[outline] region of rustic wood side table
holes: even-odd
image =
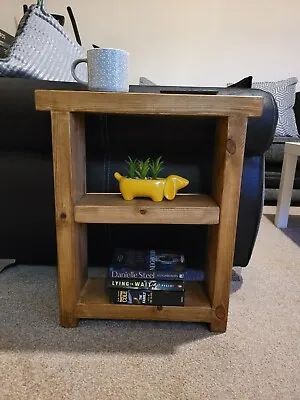
[[[259,97],[204,95],[85,92],[59,91],[38,91],[36,93],[36,109],[51,112],[52,124],[53,155],[57,233],[60,324],[65,327],[76,327],[79,318],[154,320],[205,322],[209,323],[211,331],[222,332],[226,330],[227,323],[231,277],[235,244],[236,228],[246,133],[247,117],[258,116],[262,113],[263,100]],[[218,118],[215,154],[215,166],[212,180],[214,186],[210,197],[204,194],[188,195],[178,195],[175,200],[156,203],[146,199],[136,199],[132,201],[124,201],[119,194],[97,193],[86,193],[85,129],[84,120],[84,112],[143,115],[204,116]],[[184,307],[165,306],[119,305],[109,303],[103,279],[87,279],[87,246],[86,227],[87,223],[152,224],[206,224],[210,226],[205,283],[187,283]]]

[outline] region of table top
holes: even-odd
[[[194,116],[228,116],[239,115],[244,117],[261,116],[263,108],[263,98],[259,96],[248,96],[181,94],[136,93],[122,93],[79,91],[45,90],[35,90],[36,109],[43,111],[78,112],[90,112],[112,114],[169,115]]]

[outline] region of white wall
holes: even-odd
[[[113,47],[124,48],[130,52],[130,83],[138,83],[139,76],[145,76],[159,84],[216,86],[223,85],[230,81],[236,81],[248,75],[253,75],[255,81],[283,79],[290,76],[300,77],[300,50],[299,46],[300,0],[210,0],[120,0],[46,0],[47,9],[51,12],[62,13],[67,17],[66,29],[73,35],[66,11],[66,6],[71,5],[77,21],[84,46],[88,49],[94,43],[104,47]],[[12,33],[16,32],[14,18],[19,19],[21,15],[21,4],[34,1],[0,0],[1,8],[5,5],[5,11],[0,14],[0,27]]]

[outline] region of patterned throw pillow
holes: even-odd
[[[278,121],[276,129],[275,136],[279,136],[281,137],[285,136],[292,137],[299,137],[293,107],[295,103],[296,85],[298,81],[297,77],[292,77],[288,79],[275,82],[252,82],[252,88],[261,89],[265,91],[270,92],[273,96],[276,102],[278,109]]]

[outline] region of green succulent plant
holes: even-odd
[[[127,165],[126,169],[128,174],[128,178],[135,179],[137,178],[142,179],[157,179],[160,173],[164,167],[164,163],[161,156],[156,159],[152,159],[148,158],[145,160],[141,160],[134,158],[134,159],[129,156],[125,161]]]
[[[152,179],[157,179],[158,177],[158,176],[163,169],[164,167],[164,162],[162,161],[162,157],[160,156],[155,160],[151,160],[149,166],[150,172]]]
[[[129,156],[128,155],[128,160],[126,160],[127,166],[126,170],[127,170],[129,178],[135,179],[135,173],[137,166],[138,159],[133,159]]]
[[[150,158],[145,159],[147,160],[138,160],[137,163],[135,171],[136,176],[141,179],[146,179],[149,171],[150,165]]]

